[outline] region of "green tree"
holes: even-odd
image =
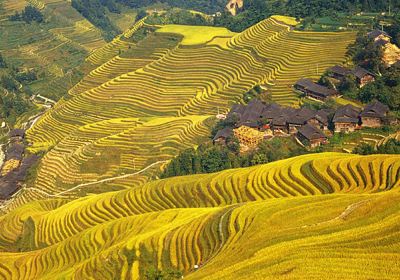
[[[7,75],[3,75],[0,79],[0,84],[6,89],[10,91],[16,91],[18,88],[18,86],[14,79],[11,76]]]
[[[374,154],[375,152],[374,147],[366,143],[362,143],[358,145],[353,149],[353,153],[356,154],[365,155]]]
[[[0,68],[6,68],[7,66],[6,62],[3,57],[1,53],[0,54]]]

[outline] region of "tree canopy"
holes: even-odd
[[[40,10],[33,6],[29,5],[24,8],[24,9],[21,13],[21,14],[17,12],[14,15],[10,16],[10,20],[15,21],[24,21],[27,23],[36,22],[40,23],[44,21],[44,19],[43,15]]]

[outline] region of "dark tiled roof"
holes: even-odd
[[[304,78],[299,80],[298,80],[295,85],[296,86],[298,86],[306,88],[312,85],[313,84],[315,83],[310,79],[308,78]]]
[[[389,43],[388,41],[381,39],[380,39],[376,41],[375,40],[374,45],[379,46],[384,46]]]
[[[333,95],[334,95],[337,93],[336,91],[320,85],[313,82],[312,81],[311,79],[302,79],[297,82],[296,82],[295,86],[299,87],[299,86],[304,88],[308,91],[315,94],[326,97]]]
[[[278,117],[273,119],[272,124],[275,126],[285,126],[287,121],[287,117],[283,116],[282,117]]]
[[[311,140],[319,139],[323,138],[327,138],[325,134],[323,132],[311,125],[307,124],[298,129],[298,133],[304,136],[306,139]]]
[[[374,39],[380,36],[381,35],[383,35],[387,37],[391,38],[385,31],[381,31],[381,30],[376,29],[372,31],[367,34],[367,35],[370,39]]]
[[[316,94],[321,95],[325,97],[329,97],[329,96],[337,94],[337,92],[336,91],[320,85],[318,84],[314,84],[307,88],[308,92],[309,91]]]
[[[359,119],[359,117],[360,109],[357,108],[349,104],[341,107],[337,110],[333,118],[333,122],[335,123],[337,122],[354,123],[358,123]]]
[[[378,101],[373,101],[367,105],[361,113],[361,116],[364,117],[374,117],[381,118],[385,116],[389,111],[389,109],[387,105],[385,105]]]
[[[14,129],[10,131],[9,134],[10,137],[24,137],[25,135],[25,130],[21,129]]]
[[[240,121],[241,123],[245,122],[259,119],[265,106],[259,99],[255,98],[253,98],[245,108],[244,112],[242,114]]]
[[[263,109],[262,113],[261,114],[262,118],[272,119],[277,117],[281,116],[282,112],[282,107],[277,104],[273,103],[273,104],[266,105]]]
[[[225,139],[232,135],[232,128],[226,127],[226,128],[219,130],[213,139],[214,141],[220,138],[225,138]]]
[[[31,156],[23,159],[21,164],[19,168],[15,170],[10,172],[6,175],[5,176],[0,178],[0,199],[7,199],[19,189],[22,181],[24,181],[26,177],[28,169],[39,159],[39,157],[35,155]]]
[[[321,109],[316,112],[315,118],[322,124],[327,126],[329,122],[329,115],[333,113],[333,110],[327,109]]]
[[[341,76],[345,76],[351,73],[351,70],[345,67],[338,65],[332,67],[327,70],[333,73]]]
[[[361,67],[357,66],[357,68],[356,66],[352,72],[358,79],[361,79],[368,75],[375,76],[374,74],[365,69]]]
[[[230,115],[232,113],[236,113],[240,115],[243,113],[246,107],[244,105],[240,104],[236,104],[234,105],[233,105],[230,111]]]
[[[291,114],[290,115],[288,119],[288,123],[291,124],[296,124],[301,125],[308,121],[316,116],[316,111],[306,108],[302,108],[298,110],[297,110]]]
[[[6,160],[13,159],[21,160],[24,152],[24,146],[20,144],[13,144],[8,148],[7,153],[7,155]]]

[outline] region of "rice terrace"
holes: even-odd
[[[268,0],[190,0],[186,1],[156,0],[0,0],[0,279],[400,279],[400,4],[396,1],[344,1]]]

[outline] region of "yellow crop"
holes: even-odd
[[[178,177],[150,182],[133,189],[90,196],[70,201],[55,199],[31,202],[0,217],[0,277],[7,279],[48,279],[60,277],[82,279],[143,278],[146,271],[152,266],[164,270],[172,268],[183,272],[186,279],[361,279],[374,278],[396,279],[400,271],[398,260],[400,256],[399,233],[400,196],[399,189],[400,156],[386,155],[362,156],[334,153],[323,153],[302,156],[255,167],[223,171],[219,173]],[[195,265],[201,266],[197,271]]]

